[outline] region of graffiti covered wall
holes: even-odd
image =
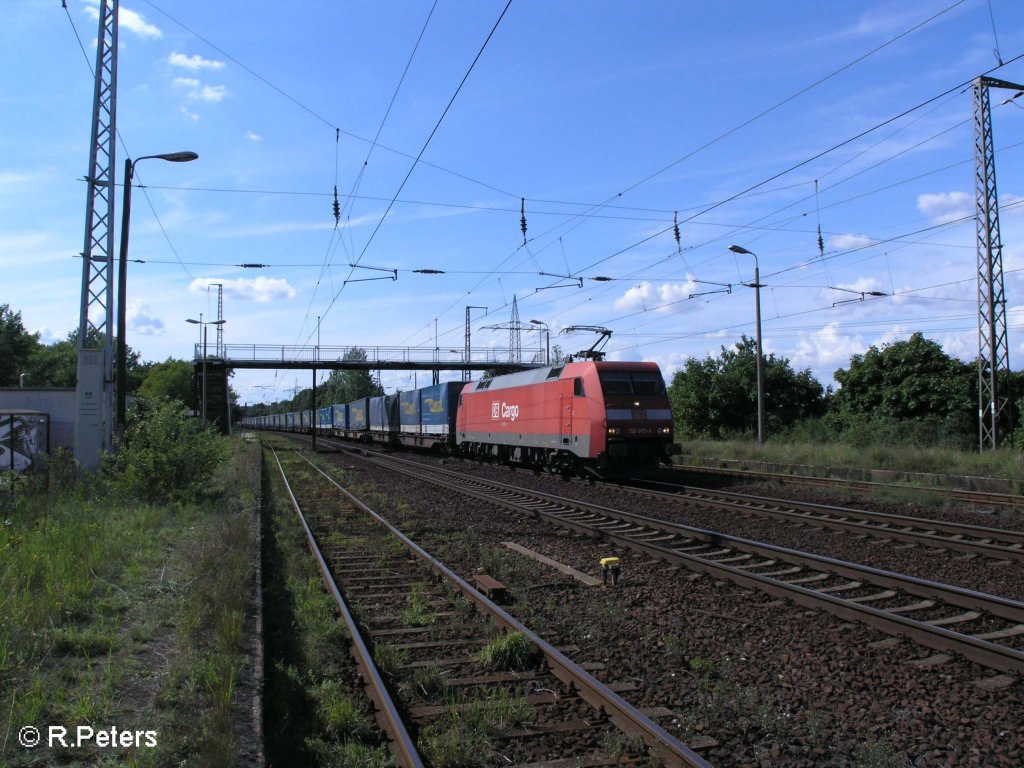
[[[15,413],[0,413],[0,471],[13,471],[22,472],[44,468],[44,460],[49,451],[49,418],[47,414],[35,412]]]

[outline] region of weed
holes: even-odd
[[[374,746],[351,741],[335,742],[316,737],[311,737],[306,740],[305,746],[311,754],[316,765],[331,767],[385,768],[394,765],[393,758],[385,745]]]
[[[638,755],[645,755],[648,751],[645,742],[638,736],[630,737],[617,730],[612,730],[603,734],[600,741],[600,749],[609,755],[616,764],[620,764]]]
[[[509,671],[519,671],[531,668],[539,656],[539,652],[535,645],[524,634],[517,632],[502,635],[488,643],[475,657],[478,664],[487,669]]]
[[[383,644],[375,647],[373,653],[374,662],[381,673],[386,677],[393,679],[397,679],[407,662],[406,654],[401,650],[387,644]]]
[[[513,698],[507,690],[501,689],[485,697],[459,704],[452,703],[451,709],[420,732],[418,747],[422,755],[436,767],[489,765],[494,763],[495,753],[495,739],[511,730],[532,722],[536,719],[536,712],[523,698]]]
[[[717,676],[718,671],[714,662],[706,659],[698,658],[694,658],[689,661],[688,667],[702,680],[710,680]]]
[[[333,740],[341,741],[362,740],[371,734],[369,723],[362,709],[362,703],[354,699],[345,692],[342,683],[337,680],[325,680],[314,687],[311,692],[316,705],[316,714],[322,731]]]
[[[426,699],[433,699],[441,697],[447,689],[447,674],[441,665],[437,662],[433,662],[426,666],[413,668],[403,683],[403,689],[416,696]]]
[[[676,635],[669,635],[664,638],[664,653],[672,662],[677,663],[681,662],[684,658],[685,646],[684,642]]]
[[[412,585],[412,590],[408,600],[408,606],[400,612],[404,623],[413,626],[426,626],[432,624],[436,619],[436,615],[431,609],[430,605],[431,599],[427,585],[420,582]]]

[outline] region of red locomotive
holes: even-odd
[[[652,467],[679,451],[673,440],[673,417],[662,374],[657,363],[596,361],[582,361],[499,376],[468,383],[461,393],[457,415],[455,444],[462,455],[548,468],[566,473],[587,471],[602,475]]]

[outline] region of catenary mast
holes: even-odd
[[[992,87],[1022,91],[1024,86],[988,77],[980,77],[973,82],[974,112],[976,215],[978,261],[979,343],[978,364],[979,386],[979,450],[994,449],[1000,445],[1002,423],[1010,409],[1008,394],[999,390],[999,376],[1002,371],[1009,373],[1009,350],[999,217],[989,91]]]
[[[95,469],[99,465],[101,450],[111,450],[113,410],[113,284],[117,53],[119,0],[99,0],[99,16],[89,166],[87,177],[87,195],[78,349],[74,455],[84,468]]]

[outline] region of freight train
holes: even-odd
[[[357,440],[436,449],[470,458],[530,466],[567,474],[587,472],[604,476],[654,467],[675,453],[673,414],[660,370],[656,363],[587,360],[481,379],[470,383],[452,382],[305,411],[243,418],[243,427],[331,435]]]

